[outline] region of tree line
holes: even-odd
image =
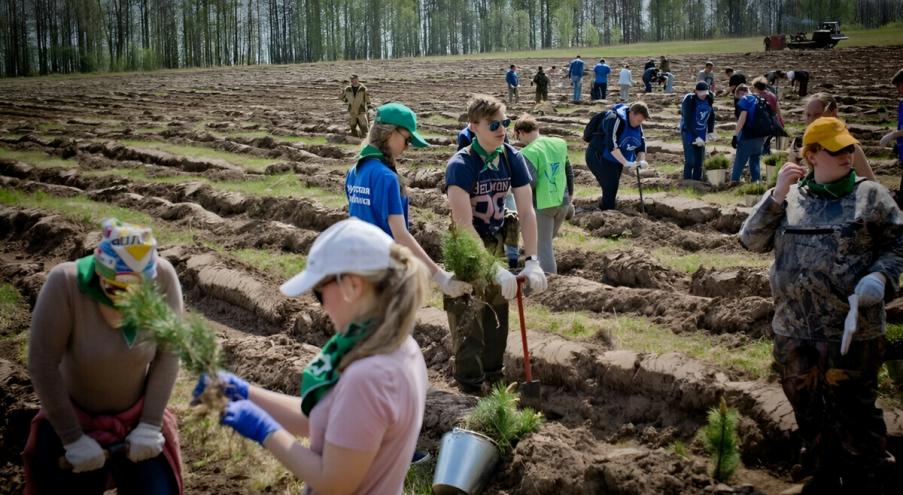
[[[903,2],[897,0],[43,0],[0,0],[0,58],[3,76],[60,73],[257,64],[275,64],[333,60],[372,59],[593,46],[626,43],[811,31],[820,21],[839,20],[846,26],[876,27],[903,20]]]

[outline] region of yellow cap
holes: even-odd
[[[803,138],[803,146],[816,143],[829,151],[835,152],[848,146],[860,143],[848,131],[844,123],[839,119],[832,117],[821,117],[812,122],[806,129]]]

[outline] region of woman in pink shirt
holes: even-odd
[[[221,422],[263,445],[290,471],[305,482],[306,493],[400,494],[422,422],[428,384],[426,367],[419,347],[412,336],[416,313],[429,291],[428,276],[424,264],[375,225],[352,218],[335,224],[318,237],[310,251],[306,269],[282,285],[281,291],[290,297],[312,292],[319,301],[337,332],[302,373],[300,398],[256,387],[229,373],[219,373],[229,400]],[[194,393],[202,394],[208,380],[202,376]],[[310,437],[309,448],[296,441],[296,436]]]

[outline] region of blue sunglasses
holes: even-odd
[[[511,119],[507,118],[503,120],[496,120],[489,123],[488,127],[490,131],[494,132],[499,129],[500,126],[507,128],[511,125]]]

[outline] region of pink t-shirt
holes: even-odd
[[[354,494],[402,494],[404,480],[414,452],[424,413],[428,382],[426,366],[419,346],[412,337],[408,337],[397,350],[391,353],[372,356],[356,361],[346,368],[335,387],[312,409],[309,420],[310,446],[312,451],[322,454],[326,442],[344,448],[366,451],[378,451],[373,462]],[[304,493],[311,494],[316,493],[309,485]]]

